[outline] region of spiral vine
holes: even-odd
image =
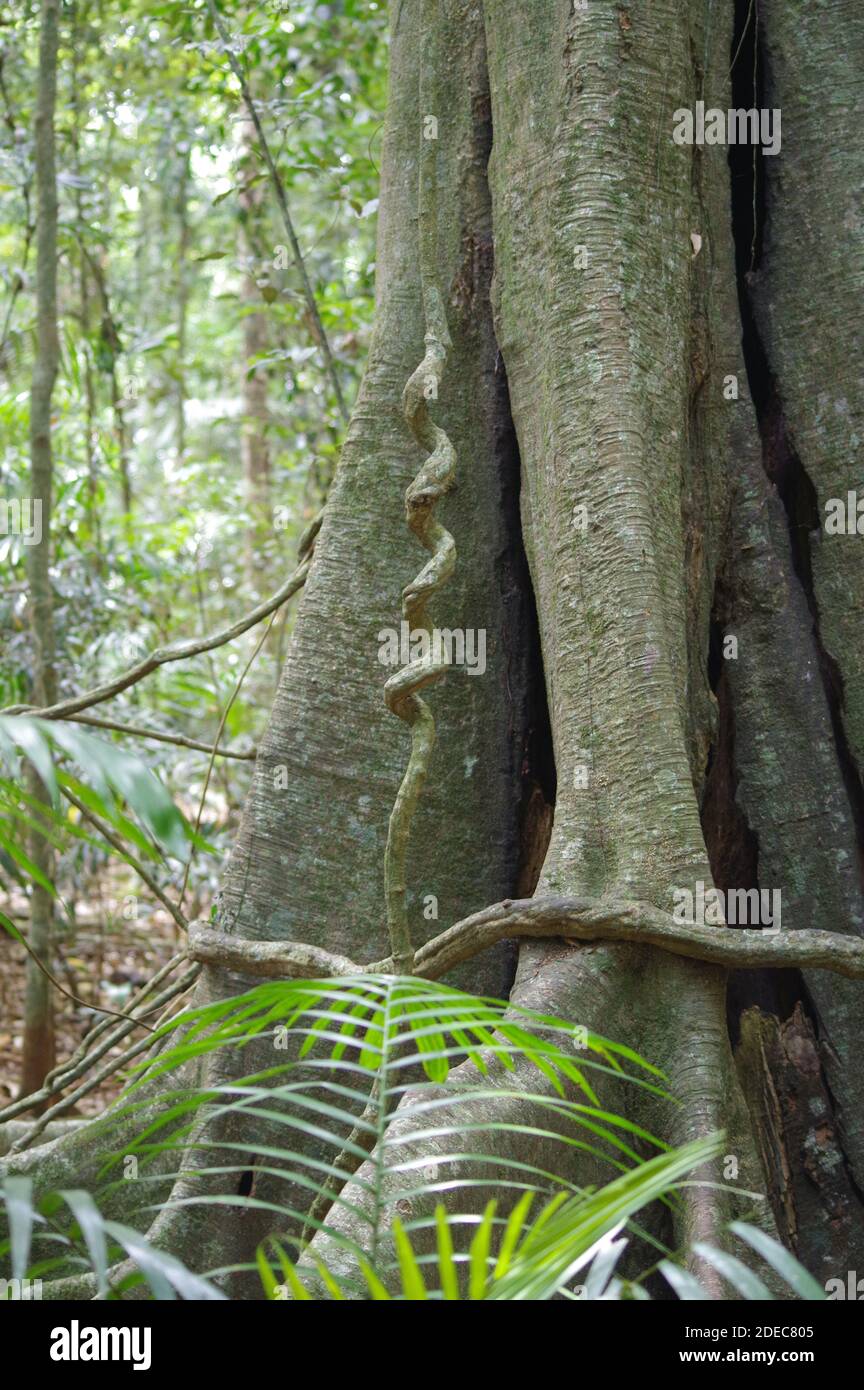
[[[385,855],[385,894],[392,955],[396,971],[407,975],[413,972],[414,954],[407,914],[405,865],[412,821],[426,778],[435,738],[435,717],[418,692],[444,676],[450,662],[434,638],[428,607],[431,599],[451,577],[457,560],[454,538],[433,516],[437,501],[454,485],[456,452],[445,431],[430,418],[429,401],[437,399],[451,341],[437,279],[437,126],[433,118],[425,117],[421,145],[418,210],[420,249],[420,271],[425,324],[425,354],[403,389],[402,406],[405,420],[427,457],[405,494],[406,524],[432,557],[402,592],[402,612],[411,636],[427,633],[420,655],[387,680],[384,691],[387,708],[411,728],[411,749],[408,764],[391,813]],[[421,113],[426,107],[427,83],[421,68],[420,87]],[[427,45],[425,63],[430,63]]]

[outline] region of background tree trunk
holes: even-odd
[[[245,503],[250,517],[247,545],[247,573],[253,592],[266,583],[261,546],[272,531],[269,448],[265,430],[269,418],[267,368],[255,365],[266,352],[268,344],[267,318],[255,270],[261,258],[261,212],[267,186],[254,178],[259,171],[254,157],[255,133],[251,118],[241,122],[241,150],[239,164],[241,188],[239,195],[238,251],[245,268],[241,290],[243,339],[241,405],[241,463]]]
[[[31,503],[41,508],[39,541],[28,546],[28,577],[33,648],[33,702],[39,706],[51,704],[56,698],[53,609],[50,572],[51,554],[52,481],[51,406],[59,353],[57,329],[57,201],[54,131],[58,38],[58,0],[42,0],[39,60],[39,80],[35,121],[35,174],[37,205],[37,353],[30,398]],[[37,1090],[53,1065],[55,1051],[51,985],[32,960],[28,958],[21,1077],[21,1095]],[[51,964],[53,904],[50,892],[35,882],[31,891],[30,948],[49,969]],[[34,831],[30,835],[29,854],[40,873],[50,879],[53,873],[53,855],[48,841]],[[48,794],[34,771],[28,774],[29,793],[46,801]]]
[[[187,318],[189,291],[187,264],[191,234],[189,214],[191,159],[191,133],[185,135],[181,146],[176,199],[177,236],[176,291],[177,317],[177,344],[174,368],[175,382],[175,435],[178,462],[182,462],[185,454],[187,439],[186,425],[187,377]]]

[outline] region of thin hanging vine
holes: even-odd
[[[454,538],[434,517],[435,504],[453,485],[457,453],[444,430],[431,419],[428,402],[437,398],[451,342],[443,303],[437,284],[437,120],[428,114],[435,76],[427,21],[420,67],[420,111],[423,123],[420,145],[418,209],[421,283],[425,323],[425,355],[403,389],[402,404],[404,416],[415,438],[428,455],[405,494],[406,520],[411,531],[432,557],[402,593],[402,613],[412,635],[425,631],[429,639],[420,658],[410,662],[386,682],[384,693],[389,710],[411,727],[411,750],[407,767],[390,817],[385,855],[385,890],[388,928],[395,967],[399,973],[411,974],[414,955],[407,915],[405,866],[412,820],[424,785],[435,738],[435,720],[419,691],[442,677],[450,662],[434,639],[428,606],[431,599],[452,575],[457,560]]]

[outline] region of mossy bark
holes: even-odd
[[[757,883],[783,888],[785,924],[861,931],[856,795],[824,681],[805,576],[775,487],[768,440],[764,460],[742,352],[726,151],[675,149],[669,137],[673,107],[730,106],[731,8],[683,19],[674,5],[533,6],[490,0],[485,6],[495,138],[491,163],[497,339],[507,367],[523,468],[522,520],[538,604],[558,782],[554,831],[539,890],[645,897],[668,909],[670,888],[710,880],[709,859],[732,888],[755,840]],[[682,1107],[673,1119],[653,1102],[629,1113],[674,1141],[724,1125],[739,1184],[768,1194],[781,1232],[817,1270],[846,1269],[863,1239],[854,1160],[863,1112],[851,1041],[862,1010],[860,986],[807,977],[808,997],[819,1013],[821,1040],[804,1054],[793,1046],[742,1047],[738,1060],[753,1115],[747,1113],[731,1060],[722,974],[627,947],[523,946],[513,998],[634,1042],[667,1072]],[[785,323],[774,313],[773,329],[797,361],[804,415],[816,397],[818,365],[801,327],[814,319],[829,333],[831,286],[804,312],[807,278],[799,257],[798,270],[772,272],[789,294]],[[741,648],[725,674],[726,732],[722,731],[709,665],[712,611]],[[712,1235],[733,1204],[715,1196],[685,1204],[679,1236]],[[765,1143],[764,1093],[786,1098],[781,1150]],[[784,164],[778,159],[771,211],[775,229],[798,224],[783,197]],[[854,749],[854,654],[847,639],[842,667],[848,695],[842,714]],[[837,552],[833,560],[847,590],[846,625],[856,612],[847,587],[856,583]],[[718,807],[715,768],[729,757],[730,786]],[[823,176],[848,189],[843,161],[833,156]],[[777,41],[788,45],[798,18],[786,12]],[[785,250],[768,242],[766,280]],[[316,1243],[339,1267],[345,1257],[321,1237]],[[855,343],[847,344],[846,375],[856,371]],[[810,102],[808,119],[814,140],[819,107]],[[832,62],[849,74],[835,41]],[[333,1224],[360,1234],[340,1213]],[[809,197],[802,176],[795,198]]]
[[[864,652],[860,623],[864,594],[864,548],[858,533],[827,534],[825,503],[854,491],[864,499],[861,461],[864,444],[864,387],[861,370],[864,330],[858,308],[864,283],[864,211],[861,204],[864,158],[860,133],[860,74],[864,60],[864,23],[857,0],[818,0],[800,8],[777,0],[763,0],[759,7],[765,63],[765,103],[783,110],[782,156],[765,161],[767,215],[763,263],[752,276],[752,291],[769,367],[774,379],[789,440],[815,492],[815,515],[807,519],[813,590],[820,636],[841,680],[842,725],[859,782],[864,764]]]

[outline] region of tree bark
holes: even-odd
[[[488,0],[484,5],[494,140],[490,166],[495,256],[494,301],[498,343],[507,367],[523,472],[522,524],[538,606],[558,784],[554,825],[538,891],[615,898],[635,896],[669,911],[673,887],[712,882],[698,808],[715,718],[706,672],[710,608],[732,463],[729,410],[721,395],[724,372],[744,374],[738,346],[727,170],[671,143],[672,109],[704,92],[707,103],[726,106],[730,26],[717,19],[710,33],[699,15],[685,20],[672,2],[646,10],[520,6],[512,0]],[[727,1038],[724,974],[699,963],[663,960],[636,946],[523,945],[512,999],[522,1005],[566,1017],[606,1036],[628,1038],[669,1076],[677,1112],[619,1091],[613,1101],[628,1117],[676,1144],[725,1127],[740,1187],[760,1191],[761,1173]],[[690,1189],[682,1205],[677,1240],[718,1239],[736,1201],[706,1189]],[[589,1165],[568,1175],[586,1183],[602,1176]],[[702,235],[706,255],[694,263],[692,232]]]
[[[180,153],[180,162],[176,200],[177,231],[176,295],[177,299],[177,346],[174,370],[175,376],[175,434],[178,461],[182,462],[186,448],[187,352],[187,326],[189,291],[188,269],[187,264],[190,239],[189,206],[189,188],[191,165],[191,135],[187,135]]]
[[[245,503],[250,518],[246,548],[247,574],[254,593],[266,582],[261,545],[272,532],[272,516],[270,508],[270,460],[266,429],[269,417],[267,370],[256,363],[266,353],[268,342],[267,318],[261,307],[262,300],[254,269],[260,255],[261,210],[264,192],[260,184],[251,182],[257,170],[254,158],[255,130],[251,119],[241,123],[241,152],[239,174],[242,186],[238,196],[239,208],[238,249],[244,268],[240,299],[243,316],[242,320],[241,463]]]
[[[55,694],[53,603],[50,572],[53,469],[51,435],[51,403],[59,356],[57,325],[57,200],[54,123],[58,41],[58,0],[42,0],[37,101],[35,119],[35,175],[37,206],[37,257],[36,280],[37,314],[37,353],[30,396],[31,503],[41,509],[39,540],[27,548],[30,621],[33,643],[33,702],[40,707],[53,703]],[[55,1062],[55,1045],[51,985],[33,961],[27,958],[25,1012],[21,1075],[21,1095],[37,1090]],[[32,885],[29,941],[32,951],[50,968],[52,952],[53,901],[48,891],[36,882]],[[29,853],[37,869],[50,880],[53,873],[53,855],[48,841],[34,830],[29,839]],[[27,774],[30,794],[46,800],[48,794],[35,772]]]

